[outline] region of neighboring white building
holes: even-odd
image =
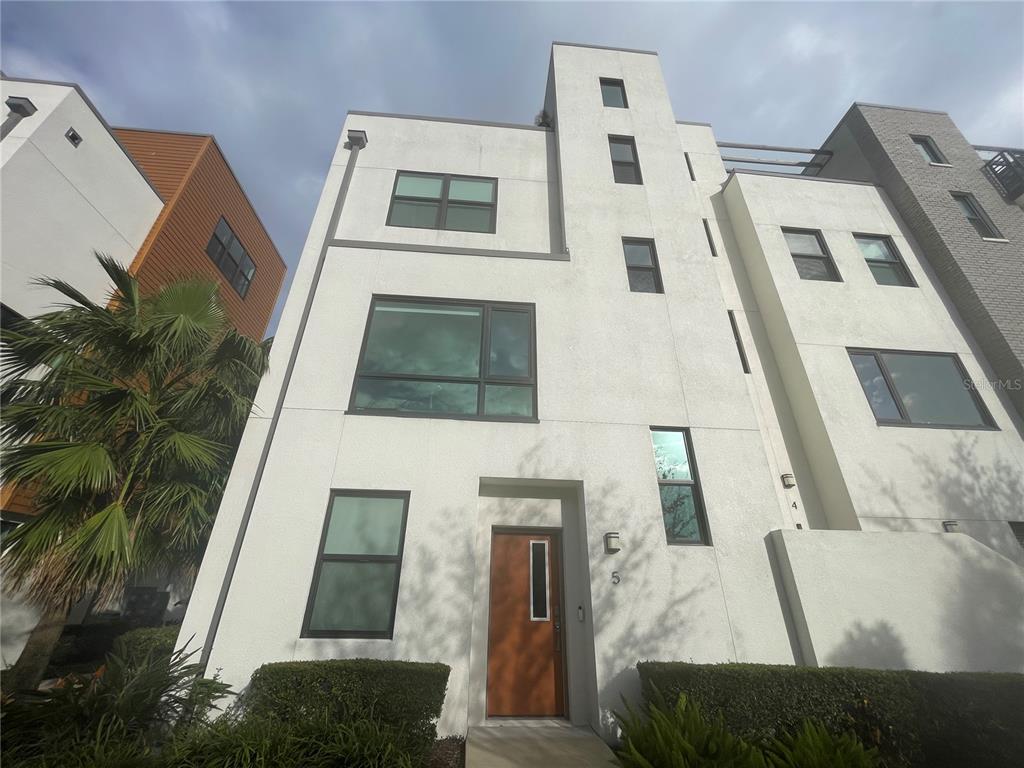
[[[636,661],[644,659],[1024,671],[1024,554],[1009,523],[1023,521],[1024,441],[1003,393],[982,385],[992,376],[924,257],[877,186],[805,177],[727,172],[710,126],[675,120],[656,54],[555,43],[544,108],[552,128],[349,112],[279,328],[271,365],[244,436],[179,639],[201,648],[209,669],[240,690],[261,663],[284,660],[367,657],[445,662],[453,668],[439,730],[457,734],[494,716],[560,715],[610,736],[613,708],[637,690]]]

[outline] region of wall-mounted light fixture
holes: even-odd
[[[794,475],[789,473],[781,474],[781,480],[784,488],[792,488],[796,486],[796,481]]]
[[[621,550],[621,544],[619,534],[618,532],[607,532],[604,536],[605,552],[608,554],[613,554]]]
[[[72,127],[67,130],[65,134],[65,138],[71,143],[73,147],[77,148],[82,142],[82,138],[80,134]]]
[[[958,532],[959,525],[958,522],[959,521],[952,520],[948,521],[943,521],[942,525],[944,532]]]

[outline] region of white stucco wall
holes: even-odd
[[[5,304],[26,317],[50,310],[61,295],[52,290],[31,285],[32,280],[41,276],[62,278],[94,300],[102,302],[109,290],[109,280],[93,259],[93,250],[109,254],[124,265],[131,262],[163,207],[162,201],[78,92],[68,86],[7,80],[0,81],[0,97],[21,96],[29,98],[39,111],[21,120],[0,145],[0,265],[0,297]],[[77,149],[63,135],[72,126],[83,139]]]

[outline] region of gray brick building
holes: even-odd
[[[1024,416],[1024,213],[1024,198],[1019,189],[998,186],[980,155],[945,112],[854,103],[822,146],[824,166],[818,176],[871,182],[884,188],[910,232],[920,245],[991,366],[995,386],[1006,391],[1018,413]],[[1024,183],[1023,151],[1010,149],[1010,171]]]

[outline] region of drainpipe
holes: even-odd
[[[233,578],[244,539],[258,493],[295,365],[327,254],[329,242],[334,237],[349,188],[359,151],[367,145],[366,131],[349,130],[344,147],[350,151],[340,188],[321,248],[313,277],[308,291],[296,334],[268,430],[251,486],[210,624],[201,653],[199,663],[205,668],[209,660]]]
[[[5,102],[10,111],[9,114],[0,127],[0,140],[6,137],[21,120],[34,114],[37,110],[34,104],[27,98],[23,97],[11,96]]]

